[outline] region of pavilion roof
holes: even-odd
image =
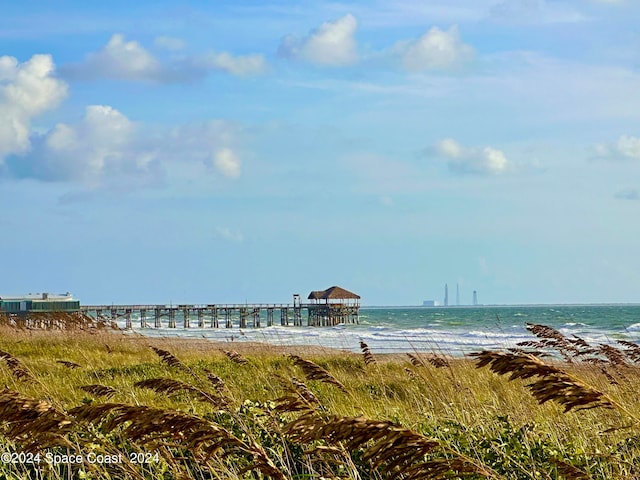
[[[333,286],[323,291],[313,291],[309,294],[308,299],[312,299],[317,300],[322,299],[326,300],[333,299],[360,299],[361,297],[354,293],[342,288],[338,286]]]

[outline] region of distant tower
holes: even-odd
[[[444,304],[444,306],[448,306],[448,284],[445,284]]]
[[[475,289],[473,292],[473,305],[476,306],[478,305],[477,296],[477,292]]]
[[[456,305],[459,306],[460,304],[460,298],[459,285],[457,282],[456,287]]]

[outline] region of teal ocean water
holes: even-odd
[[[576,335],[593,344],[603,343],[612,344],[621,339],[640,343],[640,305],[540,305],[534,306],[431,307],[392,307],[362,308],[359,325],[340,325],[333,327],[287,327],[279,326],[241,329],[181,328],[133,328],[137,333],[152,336],[207,338],[212,340],[234,342],[256,341],[279,345],[305,345],[359,351],[359,341],[365,341],[374,352],[385,353],[420,351],[437,352],[458,356],[483,349],[516,347],[517,343],[535,338],[526,329],[526,323],[549,325],[566,335]]]

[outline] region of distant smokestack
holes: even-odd
[[[456,305],[459,306],[460,304],[460,298],[459,285],[457,282],[456,287]]]
[[[445,284],[444,304],[444,306],[448,306],[448,284]]]

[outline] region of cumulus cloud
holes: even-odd
[[[473,47],[462,42],[457,25],[453,25],[447,31],[434,26],[417,39],[400,41],[385,50],[372,53],[368,57],[374,64],[387,63],[398,63],[407,71],[416,72],[428,70],[448,70],[457,68],[474,57],[475,53]],[[295,35],[288,35],[283,38],[277,51],[280,57],[307,62],[320,66],[337,67],[350,65],[359,61],[358,49],[355,38],[358,22],[352,14],[348,14],[336,20],[324,23],[306,36],[301,38]]]
[[[458,67],[474,57],[474,48],[462,42],[457,26],[453,25],[447,30],[442,30],[437,27],[433,27],[416,40],[399,42],[393,47],[393,51],[400,55],[402,64],[406,70],[414,72],[429,70],[445,70]]]
[[[483,174],[494,175],[506,172],[510,168],[510,163],[502,151],[489,146],[480,148],[475,147],[469,148],[463,146],[453,139],[449,138],[441,140],[431,149],[434,153],[446,159],[448,167],[455,173],[462,174]]]
[[[83,63],[63,67],[62,71],[67,75],[85,80],[92,80],[104,78],[134,80],[150,80],[157,81],[161,80],[165,73],[161,64],[157,59],[136,41],[127,41],[123,34],[114,34],[105,46],[99,50],[88,54]]]
[[[4,157],[10,154],[19,154],[27,152],[31,146],[30,137],[32,119],[45,112],[56,107],[67,94],[67,85],[54,76],[54,64],[50,55],[34,55],[31,59],[23,63],[19,63],[16,58],[8,56],[0,56],[0,164]]]
[[[215,121],[172,128],[153,127],[133,122],[120,112],[109,106],[93,105],[87,107],[84,116],[74,124],[60,123],[47,133],[33,138],[33,147],[26,155],[9,157],[6,162],[9,175],[20,178],[33,178],[45,181],[55,181],[81,184],[90,188],[95,188],[131,182],[139,186],[156,186],[162,184],[170,171],[186,176],[198,177],[212,167],[220,176],[236,178],[240,175],[240,157],[232,148],[235,138],[235,129],[226,122]]]
[[[223,148],[214,153],[214,164],[220,173],[229,178],[238,178],[241,174],[241,165],[240,160],[236,153],[229,148]]]
[[[595,146],[596,157],[603,159],[618,160],[622,159],[633,160],[640,160],[640,137],[636,137],[627,135],[622,135],[614,144],[600,144]]]
[[[20,177],[35,178],[48,181],[67,181],[76,182],[91,186],[97,186],[107,177],[120,176],[124,173],[140,175],[148,174],[153,167],[153,156],[151,152],[137,148],[137,126],[117,110],[109,106],[93,105],[87,107],[83,118],[75,124],[58,123],[48,134],[35,138],[33,151],[24,158],[14,157],[9,163],[12,173]]]
[[[160,60],[136,41],[127,41],[123,34],[114,34],[105,46],[96,52],[89,53],[81,63],[62,66],[61,71],[66,77],[82,80],[90,80],[109,79],[143,81],[155,83],[173,83],[186,82],[203,77],[211,70],[242,76],[260,74],[266,72],[266,62],[261,55],[236,56],[223,52],[210,52],[205,55],[173,57],[164,61]],[[179,47],[178,40],[160,36],[156,41],[162,48]]]
[[[279,46],[278,53],[282,57],[310,62],[317,65],[334,67],[354,64],[358,60],[357,45],[354,37],[357,26],[357,20],[353,15],[348,14],[332,22],[326,22],[311,32],[305,38],[300,38],[294,35],[289,35],[284,38]]]

